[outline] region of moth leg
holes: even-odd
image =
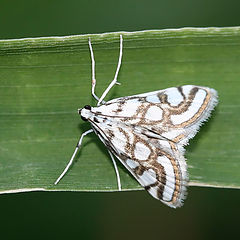
[[[94,55],[92,47],[90,37],[89,39],[89,47],[91,55],[92,67],[92,90],[91,88],[92,95],[98,102],[99,100],[100,99],[96,96],[95,91],[96,82],[95,73],[95,62]]]
[[[118,75],[121,65],[122,58],[123,44],[123,39],[121,34],[120,36],[120,47],[119,58],[117,67],[116,72],[114,78],[107,88],[103,93],[99,100],[98,101],[97,106],[99,106],[110,90],[115,84],[121,84],[117,82],[117,79]]]
[[[87,131],[82,134],[78,142],[74,152],[69,162],[62,173],[61,174],[55,182],[54,184],[56,185],[63,177],[69,169],[72,164],[75,157],[79,148],[81,145],[82,141],[84,137],[85,136],[90,133],[93,132],[93,129],[91,129]]]
[[[116,162],[112,153],[108,150],[110,156],[112,160],[114,167],[117,179],[118,186],[118,190],[121,191],[121,184],[120,177]]]

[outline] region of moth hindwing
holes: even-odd
[[[184,147],[190,139],[194,137],[203,122],[206,121],[217,102],[217,92],[211,88],[192,85],[168,88],[163,90],[115,99],[104,103],[103,99],[106,95],[113,85],[117,83],[117,74],[119,70],[121,62],[122,44],[122,36],[120,36],[120,51],[119,62],[115,77],[103,94],[99,99],[94,92],[96,82],[94,70],[95,63],[92,48],[90,40],[89,45],[91,53],[93,69],[92,76],[92,94],[98,102],[97,107],[92,107],[88,105],[78,111],[83,120],[90,122],[93,130],[105,145],[109,151],[114,164],[115,170],[117,175],[119,190],[121,189],[120,177],[113,156],[116,156],[142,186],[155,198],[160,200],[167,205],[174,208],[182,206],[184,200],[186,196],[186,188],[188,180],[187,165],[184,156]],[[71,159],[68,165],[56,182],[57,183],[67,171],[73,160],[84,136],[93,131],[89,130],[82,135]]]

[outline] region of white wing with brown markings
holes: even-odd
[[[81,116],[85,118],[91,123],[94,130],[102,141],[107,147],[121,162],[144,188],[154,197],[171,207],[177,208],[181,206],[186,195],[186,186],[188,181],[187,166],[184,156],[184,145],[188,143],[188,140],[194,136],[202,124],[209,116],[214,107],[217,103],[217,93],[214,89],[190,85],[179,87],[175,87],[149,93],[115,99],[105,103],[98,107],[88,107],[81,110]]]
[[[217,93],[214,89],[191,85],[186,85],[179,87],[174,87],[163,90],[122,98],[114,99],[104,104],[97,108],[101,115],[108,117],[106,118],[112,117],[119,121],[125,122],[127,124],[141,126],[141,127],[182,145],[187,144],[188,140],[196,134],[202,123],[209,117],[211,112],[217,103]]]
[[[180,207],[183,203],[186,193],[186,185],[188,180],[187,167],[184,157],[176,144],[170,141],[165,140],[161,140],[157,138],[147,136],[141,133],[133,127],[123,124],[116,124],[108,120],[104,124],[100,126],[93,124],[93,127],[100,138],[108,148],[121,162],[144,188],[155,198],[160,200],[164,203],[171,207]]]

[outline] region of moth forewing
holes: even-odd
[[[172,142],[151,138],[145,135],[135,131],[135,127],[120,123],[109,118],[103,123],[101,117],[99,117],[98,123],[94,123],[93,126],[100,138],[109,149],[121,162],[144,188],[154,197],[160,200],[171,207],[177,207],[181,206],[185,195],[186,186],[188,180],[186,172],[187,171],[185,162],[183,157],[178,150],[177,147],[172,149],[171,146]]]
[[[163,90],[131,96],[114,99],[101,106],[96,110],[101,116],[110,117],[115,117],[116,120],[121,121],[127,124],[130,124],[141,127],[157,134],[163,138],[168,139],[181,144],[187,144],[188,140],[194,136],[201,125],[210,115],[211,112],[217,103],[217,92],[213,89],[205,87],[189,85],[178,87],[173,87]]]

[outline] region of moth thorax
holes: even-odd
[[[81,116],[82,120],[87,121],[88,121],[89,117],[90,119],[92,115],[91,108],[91,106],[87,105],[85,106],[81,109],[78,109],[78,112]]]

